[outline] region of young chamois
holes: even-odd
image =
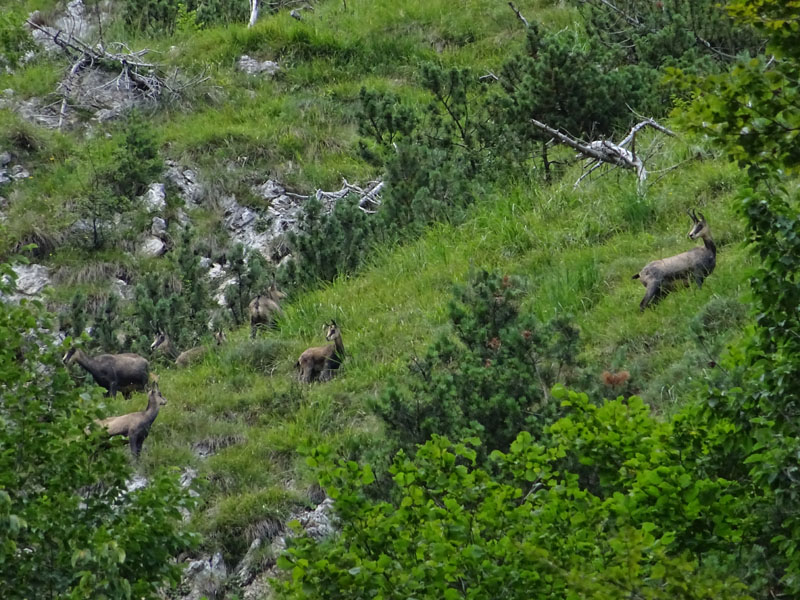
[[[651,302],[655,302],[668,292],[673,282],[683,279],[693,278],[700,288],[704,279],[713,272],[716,262],[716,247],[713,241],[709,227],[703,214],[692,210],[687,212],[693,223],[688,235],[691,241],[701,237],[705,245],[696,247],[688,251],[677,255],[648,263],[633,279],[639,278],[646,289],[646,293],[639,305],[642,312]]]
[[[127,399],[133,389],[144,390],[148,382],[149,364],[146,359],[137,354],[132,353],[114,354],[102,354],[93,358],[88,356],[80,349],[72,348],[63,356],[63,362],[68,366],[76,362],[91,374],[97,384],[107,390],[107,396],[116,397],[117,391],[121,391]]]
[[[150,351],[159,351],[175,361],[175,365],[179,368],[186,368],[192,364],[200,361],[206,355],[209,350],[208,346],[198,346],[179,353],[172,343],[168,335],[161,330],[157,335],[150,347]],[[214,338],[218,346],[223,344],[227,340],[223,330],[219,329],[214,334]]]
[[[303,352],[294,366],[300,370],[300,382],[309,383],[316,379],[321,382],[328,381],[332,378],[344,359],[345,353],[340,330],[333,319],[330,325],[326,324],[326,340],[334,343],[323,346],[309,348]]]
[[[277,316],[282,316],[283,312],[280,306],[280,301],[286,297],[286,294],[278,289],[274,277],[272,282],[265,292],[261,293],[252,300],[249,305],[249,312],[251,328],[251,338],[255,338],[258,327],[262,325],[269,327],[273,325],[274,321]]]
[[[119,434],[128,438],[132,455],[137,459],[140,454],[143,442],[147,436],[152,425],[157,416],[161,406],[166,405],[167,401],[161,394],[156,379],[151,384],[148,394],[148,403],[145,410],[95,421],[99,426],[105,429],[110,438]]]

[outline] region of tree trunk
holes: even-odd
[[[545,175],[545,179],[547,183],[551,183],[551,175],[550,162],[548,158],[547,147],[547,141],[542,141],[542,149],[541,153]]]
[[[254,26],[256,22],[258,17],[259,7],[259,0],[250,0],[250,17],[248,25],[248,29]]]

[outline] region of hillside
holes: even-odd
[[[580,333],[579,368],[569,384],[595,398],[640,395],[658,420],[675,414],[695,390],[718,377],[726,345],[741,338],[750,322],[748,281],[755,264],[735,198],[746,182],[744,173],[664,114],[655,115],[678,132],[674,138],[649,131],[637,137],[638,148],[647,149],[648,182],[642,192],[632,172],[605,167],[574,186],[586,167],[569,148],[550,149],[552,178],[546,182],[537,154],[518,160],[528,167],[481,180],[473,202],[454,205],[453,212],[377,238],[354,268],[313,283],[276,271],[289,295],[276,326],[250,339],[250,327],[213,304],[207,314],[226,323],[227,343],[210,349],[202,363],[180,370],[158,355],[149,356],[167,404],[161,411],[134,469],[139,476],[152,477],[163,467],[196,470],[202,500],[190,523],[205,536],[193,558],[222,552],[230,574],[257,538],[269,543],[290,516],[321,502],[316,473],[305,462],[310,449],[324,444],[346,459],[374,461],[376,472],[385,474],[386,431],[373,406],[391,383],[409,378],[409,363],[452,327],[447,313],[455,288],[483,269],[522,280],[521,311],[543,323],[554,318],[570,319]],[[50,271],[50,281],[42,296],[48,308],[61,315],[63,334],[74,335],[70,305],[78,293],[84,296],[86,324],[96,324],[84,343],[93,350],[146,351],[153,332],[135,330],[146,318],[135,311],[138,287],[150,277],[176,277],[183,220],[192,224],[193,253],[228,270],[212,287],[231,276],[233,245],[243,237],[230,224],[230,205],[256,213],[252,236],[271,230],[270,199],[255,190],[273,180],[292,197],[339,189],[343,180],[363,186],[386,176],[376,143],[365,154],[360,89],[394,93],[398,103],[424,109],[431,96],[420,80],[420,64],[471,69],[471,74],[501,73],[502,64],[526,45],[526,29],[506,3],[489,1],[327,0],[305,7],[290,3],[273,12],[264,9],[254,28],[241,21],[203,23],[201,10],[185,13],[168,32],[157,25],[141,28],[114,16],[116,2],[86,3],[87,22],[100,18],[104,41],[123,41],[132,50],[147,48],[164,73],[180,73],[191,85],[178,97],[139,103],[138,110],[168,169],[192,170],[201,190],[197,199],[162,172],[144,183],[167,183],[164,204],[153,213],[134,198],[124,211],[95,197],[104,169],[114,167],[127,139],[126,114],[101,120],[89,100],[70,109],[69,123],[59,129],[35,117],[61,107],[58,84],[72,63],[61,52],[42,52],[0,74],[0,152],[9,151],[9,174],[16,164],[29,173],[0,187],[3,261],[21,252]],[[703,286],[681,286],[652,308],[639,312],[644,287],[631,279],[647,262],[683,252],[697,243],[687,239],[690,208],[706,215],[719,252],[716,267]],[[304,348],[324,344],[322,325],[332,318],[340,325],[348,358],[330,383],[307,385],[297,381],[293,365]],[[578,9],[570,3],[528,0],[514,5],[544,30],[587,36]],[[16,19],[38,9],[44,23],[54,24],[65,7],[49,0],[27,0],[13,14]],[[97,332],[110,296],[120,295],[112,337],[119,348],[103,347]],[[111,416],[142,409],[145,395],[103,400],[100,411]],[[238,69],[243,55],[278,64],[275,75],[252,75]],[[268,258],[261,284],[289,259],[271,256],[280,241],[256,247]],[[603,371],[629,371],[625,389],[603,385]],[[105,219],[104,240],[92,242],[87,224],[94,217]],[[146,256],[142,245],[153,236],[163,244],[156,256]],[[204,330],[189,341],[210,344],[210,328]],[[233,598],[238,588],[231,577],[225,594]],[[264,555],[260,566],[272,567],[275,557]],[[164,227],[156,236],[154,216]]]

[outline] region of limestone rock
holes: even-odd
[[[278,72],[280,68],[278,64],[272,61],[259,61],[248,56],[249,55],[244,55],[239,58],[236,65],[238,70],[251,75],[265,74],[271,76]]]
[[[167,230],[167,226],[166,222],[163,218],[159,217],[153,217],[151,227],[151,231],[152,235],[157,237],[161,239],[166,235]]]
[[[146,257],[158,257],[163,255],[166,251],[166,245],[160,238],[153,236],[148,236],[144,241],[139,249],[139,254]]]
[[[16,291],[23,296],[32,297],[39,295],[42,290],[50,284],[50,269],[42,265],[34,264],[28,265],[15,265],[13,269],[16,275]]]
[[[199,600],[204,597],[209,598],[216,598],[222,590],[228,572],[221,553],[217,552],[211,557],[191,561],[184,572],[181,587],[190,591],[186,594],[181,596],[182,600]]]
[[[163,183],[151,183],[147,191],[142,197],[142,202],[146,209],[151,212],[161,212],[166,208],[165,191],[165,187]]]
[[[183,168],[173,161],[166,161],[167,169],[165,175],[166,180],[174,185],[178,188],[180,197],[186,202],[190,202],[198,204],[203,200],[205,194],[205,190],[203,186],[199,181],[196,174],[193,170]]]

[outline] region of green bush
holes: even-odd
[[[526,430],[539,437],[547,426],[562,414],[561,406],[548,392],[554,383],[571,379],[576,371],[579,342],[577,329],[566,320],[558,319],[544,324],[518,309],[523,290],[518,280],[483,271],[474,275],[466,286],[457,288],[456,297],[449,305],[449,315],[455,335],[443,335],[430,347],[422,358],[412,360],[407,376],[390,384],[374,407],[387,426],[386,433],[396,446],[409,452],[435,434],[461,439],[472,436],[481,440],[483,451],[506,450],[520,431]]]

